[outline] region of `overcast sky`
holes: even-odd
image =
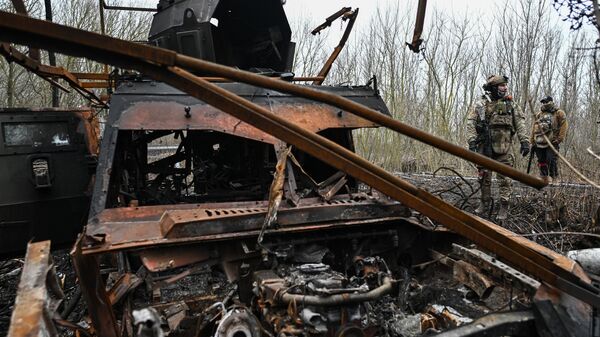
[[[344,7],[360,8],[360,14],[356,24],[356,30],[360,32],[361,26],[366,25],[371,17],[376,11],[378,7],[384,8],[397,3],[401,9],[404,8],[408,11],[415,13],[418,4],[418,0],[286,0],[284,7],[289,19],[294,17],[301,16],[310,18],[315,22],[321,23],[324,19]],[[466,14],[484,19],[503,6],[512,3],[517,3],[518,0],[428,0],[427,15],[425,23],[425,32],[431,20],[431,14],[437,10],[454,15],[463,16]],[[551,9],[551,17],[555,20],[557,25],[563,27],[565,31],[569,31],[569,24],[561,21],[556,12]],[[149,7],[155,7],[159,0],[138,0],[142,4]],[[552,0],[545,0],[550,3]],[[239,0],[242,1],[251,1],[249,0]]]
[[[284,7],[289,16],[295,13],[307,13],[311,16],[324,18],[335,12],[343,7],[347,6],[355,8],[360,8],[361,15],[364,19],[370,17],[375,11],[377,7],[398,2],[408,10],[415,10],[419,1],[395,0],[287,0]],[[495,8],[497,3],[505,3],[511,0],[498,1],[500,0],[480,0],[476,1],[470,0],[429,0],[427,9],[429,14],[435,9],[462,14],[466,12],[480,13]]]
[[[384,8],[392,4],[398,3],[401,9],[405,7],[407,11],[415,13],[418,5],[418,0],[287,0],[284,8],[289,18],[299,15],[304,15],[312,18],[319,23],[327,17],[343,7],[360,8],[360,14],[356,25],[366,24],[368,20],[376,11],[378,7]],[[459,16],[469,15],[484,18],[508,3],[517,3],[518,0],[429,0],[427,7],[427,15],[425,23],[425,30],[427,30],[427,25],[430,20],[432,13],[437,10]],[[569,30],[569,25],[561,20],[553,9],[551,16],[556,20],[557,24],[563,26],[565,30]]]

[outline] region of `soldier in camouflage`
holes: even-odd
[[[514,166],[514,159],[511,151],[513,136],[516,134],[520,143],[520,152],[524,157],[529,153],[530,149],[524,117],[508,93],[508,77],[495,75],[489,77],[484,87],[485,93],[475,104],[468,114],[467,129],[468,144],[471,151],[477,152],[510,166]],[[492,179],[490,170],[479,167],[479,176],[481,188],[481,203],[475,213],[484,214],[489,212],[492,199],[491,194],[491,183]],[[507,217],[509,201],[512,191],[511,181],[507,178],[498,174],[499,186],[500,206],[497,217],[498,220],[503,220]]]
[[[538,159],[538,165],[542,179],[547,183],[551,183],[553,179],[556,179],[558,175],[558,166],[557,157],[554,151],[549,147],[548,140],[557,152],[566,136],[568,125],[565,112],[556,106],[551,95],[540,100],[541,106],[540,110],[535,116],[534,122],[532,125],[531,139],[530,140],[534,147],[534,151]]]

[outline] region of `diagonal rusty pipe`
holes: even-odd
[[[326,296],[297,294],[286,292],[277,292],[275,301],[287,305],[291,303],[297,303],[303,306],[323,306],[327,307],[338,306],[342,306],[376,300],[389,293],[393,290],[393,285],[394,281],[389,277],[384,277],[381,285],[378,287],[365,293],[345,293]]]
[[[532,187],[541,188],[546,185],[541,179],[517,170],[511,167],[452,143],[441,138],[416,128],[392,118],[377,111],[343,97],[316,89],[286,82],[202,60],[178,54],[175,61],[176,65],[196,71],[200,71],[227,78],[241,82],[275,90],[326,103],[354,114],[368,120],[434,147],[517,180]]]

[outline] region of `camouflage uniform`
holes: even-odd
[[[558,164],[556,156],[554,152],[548,145],[546,138],[550,141],[556,150],[558,151],[566,136],[568,125],[565,112],[557,107],[550,96],[541,100],[542,104],[540,111],[535,116],[534,122],[532,126],[530,142],[535,145],[535,152],[538,159],[538,166],[540,170],[540,174],[545,181],[550,182],[549,176],[554,180],[558,175]]]
[[[516,134],[522,145],[522,150],[526,145],[528,153],[529,146],[528,135],[525,125],[525,118],[510,96],[495,100],[487,95],[483,95],[469,112],[467,124],[467,135],[469,144],[477,144],[474,150],[509,166],[514,166],[514,158],[511,152],[513,136]],[[491,201],[491,172],[486,169],[479,167],[479,173],[481,188],[481,195],[482,207],[488,207]],[[510,179],[498,174],[499,186],[499,191],[501,206],[508,204],[512,191],[512,184]]]

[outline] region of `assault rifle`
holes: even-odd
[[[485,121],[480,121],[476,127],[478,135],[477,142],[478,144],[482,145],[482,154],[488,157],[492,157],[492,141],[488,123]]]
[[[531,169],[532,162],[535,150],[536,150],[536,144],[534,143],[531,148],[531,150],[529,156],[527,170],[527,174],[529,174]]]
[[[486,118],[485,112],[485,108],[481,107],[477,113],[479,116],[479,120],[476,125],[476,130],[478,135],[477,142],[479,145],[483,145],[482,148],[482,154],[488,157],[492,157],[492,141],[490,132],[489,127],[489,123]],[[488,101],[491,102],[488,91],[485,91],[485,96]]]

